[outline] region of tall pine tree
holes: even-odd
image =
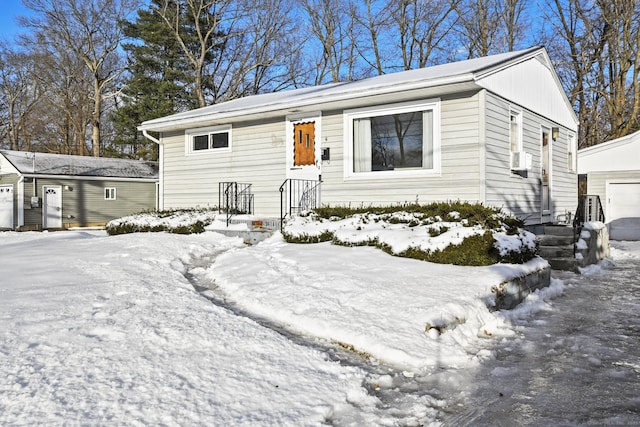
[[[127,54],[128,66],[128,75],[117,107],[111,116],[115,134],[109,155],[152,160],[157,158],[157,146],[146,139],[137,130],[137,126],[144,121],[165,116],[197,107],[198,101],[193,92],[193,78],[183,52],[175,36],[168,31],[164,19],[157,13],[168,0],[152,0],[149,8],[139,10],[135,22],[126,21],[122,23],[124,32],[131,42],[122,45]],[[176,11],[175,6],[167,9]]]

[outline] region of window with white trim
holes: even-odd
[[[106,200],[116,200],[116,188],[112,187],[107,187],[106,189],[105,187],[104,198]]]
[[[231,125],[225,125],[223,126],[218,126],[187,130],[185,134],[186,153],[190,154],[203,153],[215,151],[230,151],[231,147]]]
[[[567,148],[568,172],[576,172],[577,170],[576,139],[574,134],[569,134],[567,140]]]
[[[436,172],[439,167],[439,100],[429,102],[394,104],[365,109],[352,110],[345,112],[348,152],[351,157],[346,174],[354,177],[361,176],[380,177],[398,175],[405,176],[410,173],[423,173]]]
[[[510,110],[509,115],[509,127],[510,145],[510,149],[511,153],[514,153],[523,151],[522,136],[522,113],[514,110]]]

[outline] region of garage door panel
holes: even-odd
[[[615,240],[640,240],[640,182],[630,182],[628,183],[610,183],[607,188],[608,192],[607,197],[607,220],[609,227],[610,237]]]

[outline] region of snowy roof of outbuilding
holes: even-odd
[[[20,173],[24,175],[44,175],[67,176],[97,177],[114,178],[143,179],[158,180],[158,162],[125,159],[54,154],[47,153],[4,150],[0,150],[0,154]]]
[[[543,57],[542,61],[547,62],[547,68],[552,68],[544,47],[533,47],[533,48],[406,71],[382,75],[355,81],[334,83],[299,89],[248,96],[143,122],[138,129],[145,131],[168,131],[187,127],[212,118],[221,119],[313,106],[375,95],[388,94],[410,90],[463,83],[475,83],[479,80],[515,63],[536,57]],[[561,91],[563,90],[556,75],[557,85]]]
[[[635,133],[599,144],[578,150],[578,173],[602,172],[609,171],[631,171],[640,169],[640,130]]]

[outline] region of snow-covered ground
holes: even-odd
[[[545,265],[537,259],[523,266],[453,267],[393,257],[371,247],[344,248],[327,244],[291,245],[276,236],[256,246],[246,247],[239,240],[211,232],[189,236],[155,233],[108,236],[102,231],[74,231],[54,233],[0,233],[0,425],[402,425],[437,424],[440,409],[448,404],[433,393],[418,393],[397,399],[393,408],[384,400],[403,380],[472,367],[493,356],[493,344],[515,334],[509,316],[526,316],[545,307],[544,297],[563,292],[560,280],[512,313],[490,312],[491,288],[506,278]],[[354,350],[349,358],[335,357],[331,348]],[[192,282],[212,289],[197,293]],[[438,332],[445,323],[450,329]],[[290,339],[291,332],[301,339]]]

